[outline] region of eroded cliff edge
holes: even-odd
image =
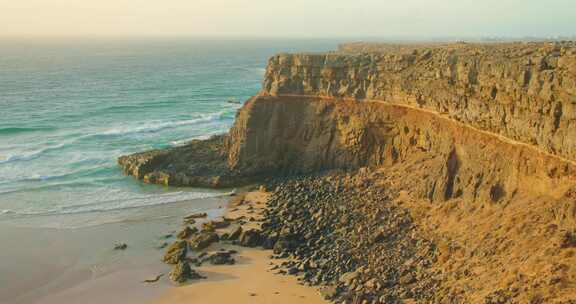
[[[282,54],[270,58],[261,92],[246,103],[237,115],[236,121],[228,134],[204,143],[200,142],[166,151],[149,152],[120,158],[119,162],[125,172],[148,182],[173,185],[208,186],[232,186],[270,175],[311,172],[324,169],[377,166],[398,162],[421,151],[434,156],[452,155],[462,169],[467,158],[493,167],[501,164],[510,170],[521,170],[520,166],[513,167],[510,161],[521,161],[514,155],[524,155],[529,164],[536,159],[552,159],[559,166],[552,175],[564,174],[576,158],[576,48],[573,43],[535,44],[406,46],[399,47],[359,44],[343,45],[340,52],[324,54]],[[527,176],[509,171],[496,183],[514,193],[510,175]],[[474,178],[466,183],[488,183],[484,173],[482,178]],[[451,179],[450,183],[465,183],[460,179]],[[482,149],[485,143],[492,143],[490,147]],[[548,171],[538,167],[537,172]]]
[[[270,59],[261,93],[245,102],[228,134],[168,150],[146,152],[120,158],[119,162],[125,172],[147,182],[176,185],[227,187],[261,180],[267,177],[317,172],[330,169],[363,170],[362,181],[387,190],[399,205],[409,211],[421,234],[433,241],[439,258],[432,268],[433,278],[442,284],[432,302],[445,303],[569,303],[576,298],[576,268],[576,223],[576,47],[574,43],[534,44],[413,46],[346,45],[338,52],[326,54],[281,54]],[[352,234],[363,239],[363,233]]]
[[[270,60],[264,83],[264,92],[273,95],[287,94],[375,100],[427,109],[444,114],[457,121],[516,140],[534,145],[545,151],[571,159],[576,159],[576,50],[572,44],[524,44],[482,45],[466,44],[429,47],[421,46],[393,49],[383,47],[379,53],[377,46],[354,44],[341,46],[343,53],[312,55],[277,55]],[[372,51],[368,54],[357,51]]]

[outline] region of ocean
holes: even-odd
[[[268,58],[278,52],[325,51],[336,49],[338,42],[330,40],[227,40],[191,38],[125,39],[82,38],[65,40],[19,39],[0,39],[0,220],[20,225],[59,228],[71,228],[129,220],[143,209],[155,206],[224,195],[230,190],[218,191],[209,189],[175,188],[144,184],[124,175],[116,164],[117,157],[130,153],[185,144],[189,140],[226,132],[233,122],[236,112],[241,105],[229,101],[242,102],[259,91]]]

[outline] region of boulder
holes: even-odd
[[[198,232],[198,230],[196,227],[190,228],[189,226],[185,226],[179,233],[178,231],[177,238],[180,239],[187,239],[193,235],[194,234]]]
[[[127,244],[123,243],[118,243],[120,244],[115,244],[114,249],[115,250],[123,250],[127,249],[128,245],[127,247]]]
[[[243,230],[241,226],[238,226],[235,230],[234,229],[230,235],[229,234],[228,240],[232,241],[234,240],[238,240],[242,234]]]
[[[275,254],[279,254],[283,252],[292,250],[295,246],[289,239],[282,238],[280,239],[274,243],[273,247],[273,251]]]
[[[163,258],[163,261],[168,264],[176,264],[180,261],[184,259],[185,259],[187,252],[187,242],[183,240],[178,240],[171,244],[166,251],[166,252]]]
[[[220,220],[216,221],[214,220],[203,224],[203,229],[205,230],[209,230],[213,231],[213,230],[225,228],[229,226],[230,226],[230,222],[226,220]]]
[[[219,237],[216,233],[209,231],[204,231],[194,236],[190,241],[190,246],[192,249],[197,251],[202,250],[208,247],[212,244],[219,241]]]
[[[189,280],[193,280],[205,278],[192,269],[187,261],[179,261],[173,268],[170,272],[169,275],[170,280],[175,283],[183,283]]]
[[[320,293],[324,299],[329,300],[333,299],[338,293],[336,286],[325,286],[319,290]]]
[[[203,260],[208,262],[213,265],[231,265],[235,264],[235,260],[232,256],[232,252],[226,251],[222,252],[218,252],[211,254]]]
[[[353,280],[357,279],[359,277],[360,273],[359,271],[355,271],[351,272],[348,272],[341,275],[339,279],[339,282],[345,284],[345,285],[349,285],[351,284]]]
[[[253,229],[252,229],[242,232],[239,240],[239,244],[242,246],[247,247],[256,247],[261,245],[262,243],[263,238],[260,231]]]
[[[183,218],[185,219],[185,220],[201,218],[205,218],[207,217],[207,213],[194,213],[196,214],[191,214]]]

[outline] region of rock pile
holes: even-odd
[[[200,266],[203,262],[215,265],[230,265],[236,263],[232,255],[237,252],[223,250],[213,253],[201,252],[218,241],[248,247],[261,247],[273,250],[273,258],[283,259],[277,269],[280,274],[297,275],[302,283],[322,287],[321,292],[327,299],[340,303],[399,303],[407,299],[422,301],[432,301],[438,285],[430,268],[436,259],[435,245],[420,234],[407,211],[391,202],[391,194],[385,189],[372,183],[368,175],[362,170],[355,174],[335,172],[312,176],[278,179],[269,183],[266,188],[274,190],[262,214],[261,229],[238,226],[220,235],[215,230],[228,227],[234,220],[226,219],[204,223],[201,230],[185,227],[178,235],[182,237],[167,248],[164,261],[176,265],[170,276],[173,281],[180,283],[188,279],[202,278],[189,271],[190,263]],[[198,253],[194,258],[186,257],[189,252]]]
[[[190,265],[200,266],[204,263],[209,263],[213,265],[231,265],[235,264],[235,260],[232,255],[238,253],[233,250],[221,250],[211,254],[204,251],[211,245],[220,241],[220,236],[214,230],[230,225],[226,219],[221,221],[211,221],[203,224],[202,231],[194,227],[185,226],[177,235],[178,239],[171,244],[167,249],[162,260],[167,264],[174,265],[172,270],[169,275],[171,281],[178,284],[183,283],[189,280],[193,280],[205,278],[192,269]],[[222,226],[223,221],[228,224]]]
[[[268,189],[275,189],[269,201],[259,245],[271,244],[276,258],[288,258],[280,272],[299,275],[301,281],[314,285],[329,286],[322,293],[329,299],[339,303],[396,303],[406,299],[431,300],[437,285],[429,268],[436,259],[434,244],[422,237],[413,224],[408,212],[397,206],[393,205],[386,190],[373,185],[361,177],[342,174],[329,174],[324,176],[304,177],[270,184]]]

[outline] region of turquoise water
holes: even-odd
[[[27,217],[58,215],[57,221],[64,226],[68,215],[99,213],[99,218],[106,218],[107,213],[218,195],[223,193],[206,189],[182,189],[145,185],[123,175],[116,164],[116,158],[121,155],[151,149],[180,145],[194,138],[202,138],[228,130],[240,105],[229,103],[228,100],[244,101],[260,89],[267,59],[276,52],[323,51],[336,49],[337,41],[295,40],[245,40],[229,41],[186,39],[133,40],[83,40],[68,41],[0,40],[0,220]]]

